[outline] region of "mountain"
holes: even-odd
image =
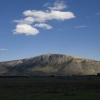
[[[95,74],[100,73],[100,61],[98,61],[82,58],[71,56],[64,55],[60,54],[44,54],[46,55],[42,55],[38,56],[25,59],[20,60],[8,61],[4,62],[0,62],[0,75],[6,76],[9,75],[13,76],[16,75],[33,75],[37,76],[36,75],[40,76],[51,75],[59,75],[63,76],[68,75],[97,75]]]

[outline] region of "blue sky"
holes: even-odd
[[[100,62],[100,44],[99,46],[100,40],[100,0],[49,0],[0,0],[0,61],[4,61],[21,59],[35,56],[43,54],[53,53],[70,55],[75,56],[92,59],[99,60]]]

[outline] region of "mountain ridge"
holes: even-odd
[[[47,75],[45,76],[52,75],[59,75],[63,76],[70,75],[97,75],[95,74],[100,73],[100,61],[93,60],[84,58],[76,57],[67,55],[59,54],[45,54],[43,55],[42,55],[34,57],[18,60],[14,60],[10,61],[0,62],[0,75],[34,75],[32,76],[36,75],[43,76]]]

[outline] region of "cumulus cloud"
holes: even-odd
[[[15,20],[13,21],[21,24],[31,24],[36,21],[35,20],[33,17],[27,17],[24,19],[19,20]]]
[[[33,26],[38,27],[46,29],[52,29],[52,26],[49,25],[44,23],[39,23],[41,24],[36,24]]]
[[[14,34],[20,34],[33,35],[37,35],[39,32],[40,31],[30,25],[26,24],[19,24],[17,25],[15,30],[13,30],[14,32]]]
[[[0,48],[0,51],[4,51],[9,49]]]
[[[13,30],[14,34],[22,34],[31,35],[35,35],[40,32],[39,31],[39,30],[36,29],[36,27],[40,27],[46,29],[52,29],[52,26],[51,26],[47,24],[46,23],[45,25],[46,21],[57,20],[59,21],[60,20],[62,21],[70,19],[75,18],[75,14],[74,16],[73,12],[67,11],[60,11],[62,10],[66,8],[67,8],[67,4],[66,6],[64,1],[57,1],[55,2],[53,7],[46,7],[49,9],[45,11],[39,10],[27,10],[23,12],[23,14],[25,18],[19,20],[15,20],[13,21],[17,23],[15,30]],[[43,6],[47,6],[50,4],[48,3],[47,3]]]
[[[51,10],[62,10],[66,8],[68,6],[64,4],[66,3],[63,1],[57,1],[55,2],[53,7],[47,7]]]
[[[48,20],[54,20],[52,19],[59,20],[64,20],[68,19],[75,18],[74,14],[73,13],[69,11],[66,12],[62,11],[64,12],[60,11],[52,11],[54,10],[50,11],[45,11],[47,12],[43,11],[31,10],[26,10],[28,11],[24,11],[23,14],[26,16],[30,16],[34,18],[36,20],[34,21],[40,22],[44,22]]]

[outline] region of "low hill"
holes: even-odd
[[[19,75],[33,75],[37,76],[36,75],[40,76],[57,75],[63,76],[68,75],[97,75],[95,74],[100,73],[100,61],[97,61],[88,59],[80,58],[72,56],[63,55],[59,54],[45,54],[47,55],[42,55],[38,56],[25,59],[20,60],[8,61],[4,62],[0,62],[0,75],[7,76],[12,75],[10,76]]]

